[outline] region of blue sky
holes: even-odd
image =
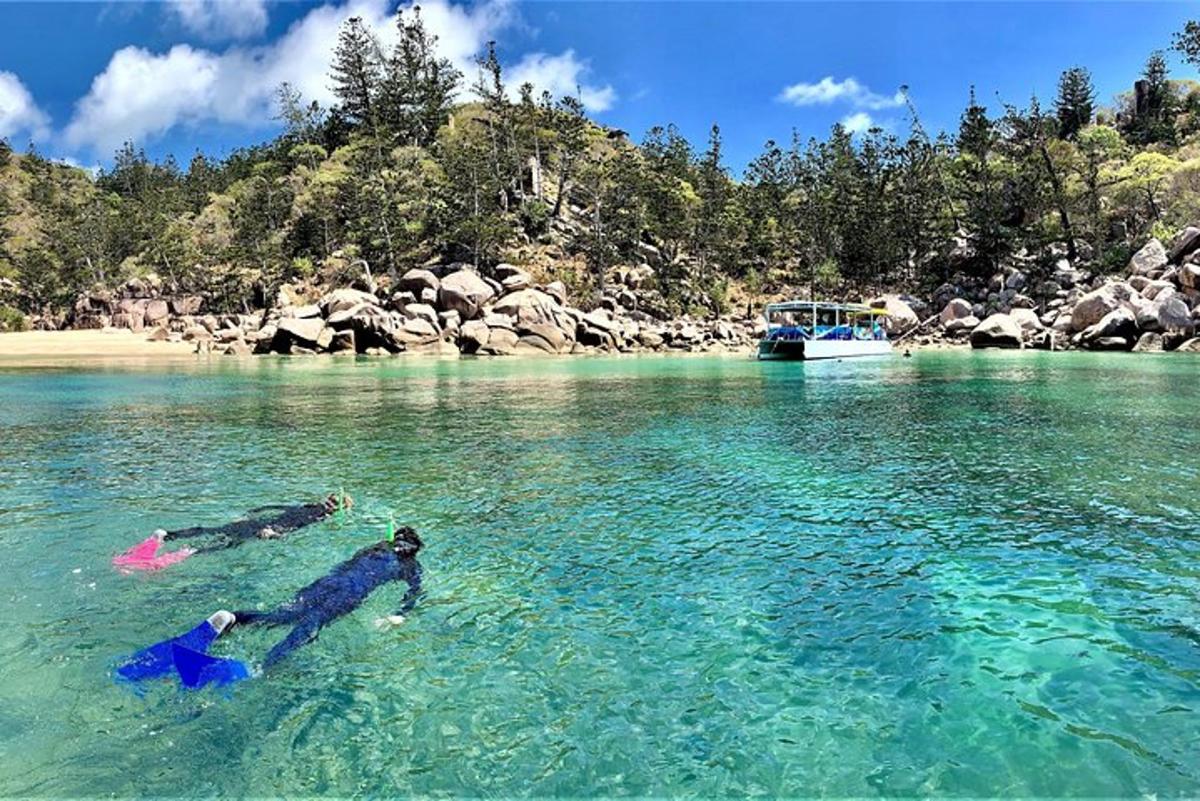
[[[653,125],[673,122],[699,146],[713,121],[721,124],[729,166],[738,173],[769,138],[788,141],[794,128],[803,136],[824,136],[837,120],[904,129],[905,115],[894,94],[906,84],[929,129],[954,128],[972,83],[982,101],[997,109],[1001,100],[1023,105],[1034,92],[1049,104],[1060,71],[1077,63],[1091,69],[1102,103],[1129,87],[1151,50],[1168,47],[1172,33],[1200,12],[1198,4],[1126,2],[915,3],[537,2],[490,0],[466,4],[435,0],[422,4],[429,26],[440,34],[447,56],[466,67],[488,39],[495,39],[510,74],[562,93],[579,85],[595,118],[638,137]],[[386,0],[269,3],[264,0],[186,0],[148,3],[0,3],[0,133],[21,148],[33,137],[41,153],[87,164],[107,163],[116,145],[129,137],[158,157],[171,152],[184,163],[197,148],[220,155],[271,136],[271,89],[287,79],[313,97],[328,98],[324,69],[340,20],[354,12],[387,29],[387,17],[397,7]],[[1172,58],[1173,77],[1196,77],[1195,70]]]

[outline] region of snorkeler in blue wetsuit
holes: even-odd
[[[287,603],[271,611],[242,610],[233,613],[234,625],[289,625],[293,627],[287,637],[272,648],[264,660],[263,668],[268,669],[297,648],[314,640],[321,628],[361,605],[374,590],[388,583],[402,581],[409,586],[396,614],[376,622],[398,624],[412,608],[421,589],[421,567],[416,557],[423,544],[416,531],[408,527],[401,527],[389,539],[364,548],[336,567],[327,575],[302,589]]]

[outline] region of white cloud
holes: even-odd
[[[600,87],[583,83],[582,76],[589,71],[589,65],[577,58],[573,50],[568,50],[558,55],[539,53],[526,54],[519,62],[508,71],[508,83],[510,92],[515,96],[522,84],[529,83],[533,85],[537,95],[546,90],[553,96],[575,95],[577,90],[585,108],[592,113],[602,112],[612,107],[616,99],[616,92],[610,84]]]
[[[164,5],[168,14],[175,17],[189,31],[199,36],[210,39],[245,39],[260,35],[266,30],[268,15],[265,0],[172,0]]]
[[[221,52],[180,44],[161,54],[131,46],[118,51],[78,104],[64,134],[67,145],[107,154],[127,140],[142,141],[165,133],[176,126],[208,122],[260,126],[270,124],[278,84],[288,81],[307,99],[329,106],[334,102],[327,73],[340,26],[348,17],[360,16],[379,36],[386,49],[395,35],[394,14],[389,0],[349,0],[341,5],[324,5],[314,8],[274,42],[259,46],[234,45]],[[431,0],[419,4],[427,30],[438,37],[438,51],[464,73],[468,86],[477,74],[475,59],[488,41],[517,20],[512,0],[490,0],[466,7],[447,0]],[[506,72],[514,88],[526,79],[556,94],[573,93],[588,65],[569,50],[559,55],[527,54]],[[583,101],[589,110],[601,111],[613,105],[616,92],[609,86],[582,85]]]
[[[851,76],[839,82],[831,76],[827,76],[816,83],[798,83],[785,87],[776,99],[796,106],[819,105],[826,105],[838,102],[846,102],[856,108],[875,110],[898,107],[904,104],[904,96],[900,91],[891,96],[881,95],[872,91]]]
[[[839,123],[850,133],[864,133],[877,125],[868,112],[857,112],[843,118]]]
[[[0,71],[0,138],[10,139],[20,134],[25,134],[36,140],[41,140],[48,136],[49,117],[36,105],[31,94],[15,74],[5,71]]]

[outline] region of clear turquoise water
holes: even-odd
[[[1200,415],[1200,359],[1123,355],[958,353],[828,364],[761,364],[735,359],[587,359],[536,361],[261,361],[129,370],[0,368],[0,609],[0,795],[742,795],[1171,796],[1200,794]],[[117,657],[188,627],[214,609],[275,603],[382,533],[389,510],[425,534],[426,594],[406,625],[386,633],[371,626],[399,597],[383,592],[269,675],[222,693],[184,694],[164,683],[140,698],[110,680]],[[119,576],[108,559],[155,528],[220,522],[253,505],[311,498],[342,485],[361,502],[352,515],[279,542],[257,542],[155,575]],[[241,630],[220,644],[220,653],[257,661],[279,633]]]

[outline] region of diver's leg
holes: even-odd
[[[288,607],[283,607],[270,611],[249,610],[240,610],[233,612],[234,617],[237,624],[246,625],[256,624],[270,626],[289,624],[296,622],[296,612]]]
[[[320,627],[316,621],[308,620],[296,625],[286,638],[273,647],[266,657],[263,664],[264,670],[269,668],[296,649],[316,639],[317,633]]]

